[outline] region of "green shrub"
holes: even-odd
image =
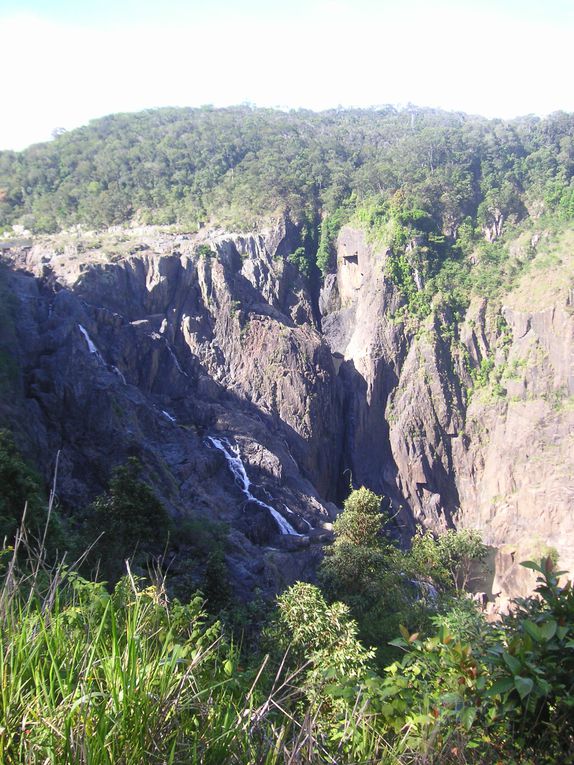
[[[384,662],[389,656],[388,641],[396,635],[400,623],[404,622],[414,627],[421,624],[427,603],[413,584],[408,557],[386,536],[385,527],[389,520],[390,502],[363,487],[352,492],[345,502],[343,512],[334,523],[335,541],[327,550],[319,571],[319,578],[323,589],[329,600],[346,602],[358,624],[360,637],[368,645],[377,648],[378,662]]]
[[[416,568],[421,572],[426,572],[438,585],[454,587],[457,591],[466,590],[470,582],[473,563],[485,561],[487,549],[482,540],[481,534],[477,530],[467,529],[456,530],[450,529],[439,535],[435,535],[430,532],[419,533],[413,538],[410,556]]]
[[[294,265],[302,276],[307,279],[311,278],[313,270],[315,264],[314,261],[306,251],[304,247],[300,247],[287,257],[288,262]]]
[[[327,684],[336,679],[358,679],[364,676],[374,655],[372,651],[365,649],[358,640],[356,623],[349,617],[349,608],[339,601],[328,605],[316,586],[299,581],[278,598],[278,620],[274,629],[276,642],[285,649],[290,645],[293,659],[308,666],[305,674],[304,687],[309,700],[316,703],[321,701]]]

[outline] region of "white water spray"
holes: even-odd
[[[271,514],[278,526],[281,534],[287,534],[295,536],[302,536],[283,517],[279,512],[269,505],[258,499],[251,493],[250,488],[251,484],[239,454],[238,447],[233,448],[225,438],[221,440],[213,437],[206,438],[214,447],[223,452],[230,470],[233,474],[237,484],[241,489],[247,500],[252,502],[268,510]]]
[[[174,417],[166,411],[165,410],[161,410],[163,415],[170,421],[173,423],[176,423],[176,421],[175,417]]]
[[[93,342],[86,329],[81,324],[77,324],[80,330],[85,339],[90,353],[95,355],[98,361],[104,365],[106,364],[103,358],[97,348]]]

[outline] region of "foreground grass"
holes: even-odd
[[[209,623],[199,594],[187,604],[168,600],[161,579],[150,585],[128,573],[110,594],[101,583],[89,582],[62,565],[46,566],[42,555],[30,556],[17,536],[15,549],[0,554],[0,763],[40,765],[281,765],[417,765],[474,763],[536,765],[574,762],[573,724],[574,596],[571,585],[562,588],[550,562],[524,564],[539,573],[538,598],[521,601],[514,616],[500,630],[479,632],[472,644],[453,637],[444,624],[434,637],[422,638],[405,630],[393,644],[403,649],[403,657],[378,674],[372,669],[372,652],[359,644],[356,627],[343,603],[328,604],[314,586],[298,582],[278,599],[278,617],[266,634],[273,637],[269,653],[244,670],[237,650],[218,623]]]
[[[203,609],[203,598],[197,595],[188,605],[168,600],[161,582],[149,586],[128,572],[110,594],[102,584],[90,582],[62,565],[49,570],[21,555],[25,562],[18,568],[18,553],[4,551],[4,570],[0,600],[0,764],[5,765],[37,764],[111,765],[260,763],[264,765],[311,762],[332,763],[348,761],[344,754],[328,753],[319,733],[319,710],[312,714],[305,708],[304,691],[297,686],[301,669],[289,670],[284,660],[270,670],[269,656],[247,671],[240,666],[237,648],[225,638],[219,623],[210,624]],[[379,748],[369,744],[372,753]]]
[[[235,648],[223,639],[218,625],[207,625],[199,596],[186,605],[167,602],[161,585],[145,587],[128,573],[110,595],[101,584],[92,583],[61,567],[46,573],[39,566],[17,574],[13,559],[4,578],[0,607],[0,760],[5,765],[25,763],[87,763],[94,765],[129,763],[172,763],[273,762],[273,755],[261,756],[261,740],[249,735],[249,725],[256,712],[257,694],[238,681]]]

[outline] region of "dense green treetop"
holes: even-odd
[[[282,112],[243,106],[223,109],[163,109],[109,116],[21,152],[0,152],[0,227],[18,221],[37,231],[54,231],[78,222],[94,228],[135,220],[191,227],[205,219],[246,227],[278,211],[289,210],[293,218],[311,220],[339,210],[351,197],[360,204],[375,197],[386,201],[402,189],[412,207],[423,211],[444,231],[453,236],[466,217],[497,232],[509,218],[522,216],[535,201],[553,207],[565,201],[574,169],[574,116],[560,112],[543,120],[533,116],[507,122],[419,108]]]

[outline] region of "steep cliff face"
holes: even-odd
[[[569,237],[556,245],[560,255],[554,265],[547,266],[542,255],[537,257],[532,268],[505,297],[500,314],[505,321],[488,330],[488,315],[482,310],[476,316],[473,332],[469,331],[470,315],[466,323],[469,348],[484,358],[493,358],[490,384],[473,395],[466,416],[466,435],[457,446],[458,486],[461,500],[459,522],[482,529],[486,540],[500,548],[496,579],[492,587],[515,594],[524,586],[524,578],[515,564],[529,556],[539,556],[552,546],[559,552],[561,568],[574,571],[574,517],[572,513],[574,494],[574,320],[572,286],[574,275],[574,257]],[[476,330],[482,335],[482,349],[476,338]]]
[[[397,504],[404,504],[423,526],[439,529],[453,525],[480,528],[487,543],[498,549],[493,591],[515,596],[529,586],[529,577],[517,563],[556,548],[563,566],[574,570],[574,529],[571,509],[574,493],[573,331],[574,256],[569,237],[555,244],[561,255],[539,254],[516,286],[503,298],[502,306],[475,299],[459,327],[448,314],[435,313],[415,330],[396,315],[401,298],[385,276],[386,252],[369,245],[363,232],[346,228],[339,235],[337,274],[328,278],[322,295],[323,329],[332,350],[341,356],[339,374],[346,381],[348,430],[346,447],[355,480],[391,494]],[[408,513],[400,514],[404,524],[411,527]]]
[[[320,323],[307,284],[287,257],[301,244],[297,227],[284,220],[257,234],[240,236],[214,231],[179,236],[150,229],[111,232],[102,237],[71,234],[5,250],[4,288],[13,303],[2,315],[2,353],[16,360],[13,371],[2,365],[0,419],[13,427],[48,479],[56,453],[60,451],[59,493],[67,506],[81,506],[105,487],[111,467],[133,454],[143,460],[149,479],[175,517],[201,516],[230,524],[227,556],[240,590],[277,589],[295,578],[310,575],[317,561],[324,526],[337,510],[329,501],[340,499],[350,482],[390,495],[397,510],[396,521],[406,538],[418,524],[438,530],[454,525],[478,528],[497,552],[493,591],[514,595],[528,586],[516,564],[556,547],[563,566],[574,570],[574,522],[570,507],[574,496],[573,243],[566,234],[549,254],[542,249],[501,304],[474,298],[462,323],[438,308],[422,323],[405,319],[404,300],[387,275],[387,251],[370,244],[364,232],[345,226],[338,236],[336,273],[326,277],[319,299]],[[257,500],[248,502],[230,471],[229,460],[208,439],[225,437],[245,465]],[[283,533],[261,503],[269,503],[301,536]]]
[[[325,336],[334,351],[342,357],[339,374],[346,382],[348,419],[347,452],[355,483],[368,485],[391,496],[398,507],[404,507],[399,519],[408,531],[413,531],[415,518],[427,526],[444,527],[450,524],[458,503],[456,488],[452,481],[453,467],[451,441],[462,427],[464,407],[460,381],[452,369],[453,358],[435,326],[431,323],[417,334],[397,317],[402,298],[386,275],[386,252],[378,252],[368,244],[364,232],[344,227],[339,237],[337,275],[330,279],[323,293],[321,304],[327,312],[322,323]]]
[[[57,451],[61,451],[58,484],[60,498],[70,507],[82,506],[106,485],[111,467],[136,454],[143,462],[149,479],[175,517],[197,515],[231,524],[227,554],[242,589],[258,587],[277,589],[310,569],[317,550],[306,550],[334,511],[328,503],[331,487],[337,485],[341,456],[341,393],[329,350],[313,325],[311,303],[304,283],[286,258],[298,233],[283,223],[256,236],[236,237],[213,233],[192,237],[138,233],[114,235],[104,243],[71,235],[67,244],[46,240],[7,253],[12,269],[5,275],[14,298],[14,334],[7,349],[18,361],[19,373],[10,402],[3,401],[2,419],[15,429],[21,443],[49,475]],[[271,505],[301,536],[281,535],[271,516],[256,503],[246,501],[222,453],[210,447],[209,435],[228,438],[246,468],[258,499]]]

